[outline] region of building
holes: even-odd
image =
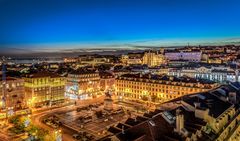
[[[153,102],[159,102],[157,103],[163,102],[189,94],[200,92],[215,88],[217,84],[210,81],[206,81],[198,79],[199,80],[187,77],[179,77],[179,78],[171,76],[164,75],[138,74],[125,74],[118,77],[116,78],[115,83],[116,91],[118,96],[122,98],[126,98],[135,100],[139,100]]]
[[[200,62],[202,57],[202,52],[196,52],[190,51],[192,52],[185,52],[181,51],[179,52],[166,52],[165,55],[166,59],[170,61],[173,61],[180,60],[194,62]]]
[[[122,55],[121,58],[121,62],[126,65],[137,64],[142,64],[143,60],[142,62],[142,56],[136,55]]]
[[[129,56],[127,55],[122,55],[121,58],[121,62],[124,64],[128,64]]]
[[[115,140],[123,141],[127,140],[136,141],[154,141],[158,140],[169,141],[239,141],[240,139],[240,110],[239,112],[240,84],[238,83],[230,83],[232,84],[222,86],[212,90],[191,95],[187,95],[164,104],[167,108],[162,107],[153,111],[150,111],[142,116],[131,117],[127,119],[124,123],[119,123],[115,126],[111,126],[108,130],[111,135],[102,139],[102,141]]]
[[[114,90],[115,84],[115,77],[113,73],[109,72],[101,72],[100,74],[99,72],[100,78],[100,89],[103,91]]]
[[[0,103],[2,108],[10,108],[14,110],[14,111],[22,109],[27,107],[26,98],[24,88],[24,80],[19,78],[7,77],[6,79],[5,88],[3,88],[3,81],[0,81],[0,89],[1,89],[0,93],[2,101]],[[4,97],[5,94],[5,99]]]
[[[145,64],[149,66],[150,67],[159,66],[165,63],[165,58],[163,54],[159,54],[158,52],[148,51],[150,52],[145,52],[143,58],[143,64]]]
[[[95,65],[100,64],[109,63],[109,59],[102,57],[95,57],[97,58],[93,58],[88,60],[81,60],[81,64],[88,64]]]
[[[70,57],[66,57],[63,59],[64,63],[75,63],[79,61],[79,59],[77,58]]]
[[[168,75],[173,76],[181,77],[182,76],[186,76],[190,77],[195,78],[205,79],[220,83],[233,82],[238,81],[240,77],[238,73],[239,72],[229,67],[223,66],[202,66],[200,67],[189,67],[173,68],[169,68]]]
[[[72,71],[72,72],[68,74],[66,82],[65,93],[66,96],[71,99],[81,99],[79,100],[91,98],[100,94],[100,79],[99,72],[95,71],[87,70],[78,69],[80,70]]]
[[[209,63],[210,63],[214,64],[212,63],[217,64],[222,64],[223,62],[223,60],[221,58],[217,57],[209,57],[207,61]]]
[[[51,105],[60,103],[64,102],[64,92],[65,82],[65,78],[58,75],[58,74],[47,72],[38,72],[36,73],[28,74],[24,77],[25,89],[25,93],[28,100],[28,102],[27,100],[29,106],[42,106],[47,105],[51,106]]]
[[[107,63],[110,63],[110,59],[106,57],[110,57],[108,56],[104,56],[96,54],[92,54],[90,55],[80,55],[79,58],[79,62],[82,64],[89,64],[94,66],[95,65]]]

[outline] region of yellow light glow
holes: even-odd
[[[145,90],[143,91],[142,92],[143,95],[147,95],[148,93],[149,92]]]

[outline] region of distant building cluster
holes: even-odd
[[[166,59],[170,61],[180,60],[185,61],[196,62],[200,62],[202,57],[202,52],[198,51],[200,52],[188,51],[190,52],[186,52],[180,51],[182,52],[166,52],[165,55]]]
[[[171,75],[172,76],[178,76],[176,77],[183,76],[188,76],[194,78],[198,78],[205,79],[221,83],[228,82],[234,82],[240,80],[239,70],[237,70],[234,68],[229,67],[225,65],[219,65],[215,66],[203,65],[199,66],[193,65],[186,65],[186,66],[179,68],[181,67],[173,67],[169,68],[167,74]]]

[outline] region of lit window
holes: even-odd
[[[16,86],[16,84],[14,83],[12,83],[12,87],[15,88]]]

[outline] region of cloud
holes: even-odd
[[[34,51],[30,49],[26,49],[14,47],[1,47],[0,50],[0,55],[5,54],[17,54],[26,53],[30,53],[34,52]]]
[[[240,38],[230,38],[228,39],[153,39],[149,40],[129,41],[116,42],[102,43],[91,43],[87,44],[77,43],[66,43],[44,44],[36,44],[18,45],[0,46],[0,55],[15,55],[22,56],[20,55],[32,56],[36,55],[41,56],[41,55],[48,56],[50,55],[55,56],[61,56],[62,54],[66,55],[67,54],[76,54],[85,52],[90,53],[97,52],[95,53],[104,52],[115,52],[123,50],[142,50],[151,48],[166,47],[178,47],[185,46],[189,43],[191,45],[197,45],[195,46],[202,45],[227,45],[231,44],[240,45]]]

